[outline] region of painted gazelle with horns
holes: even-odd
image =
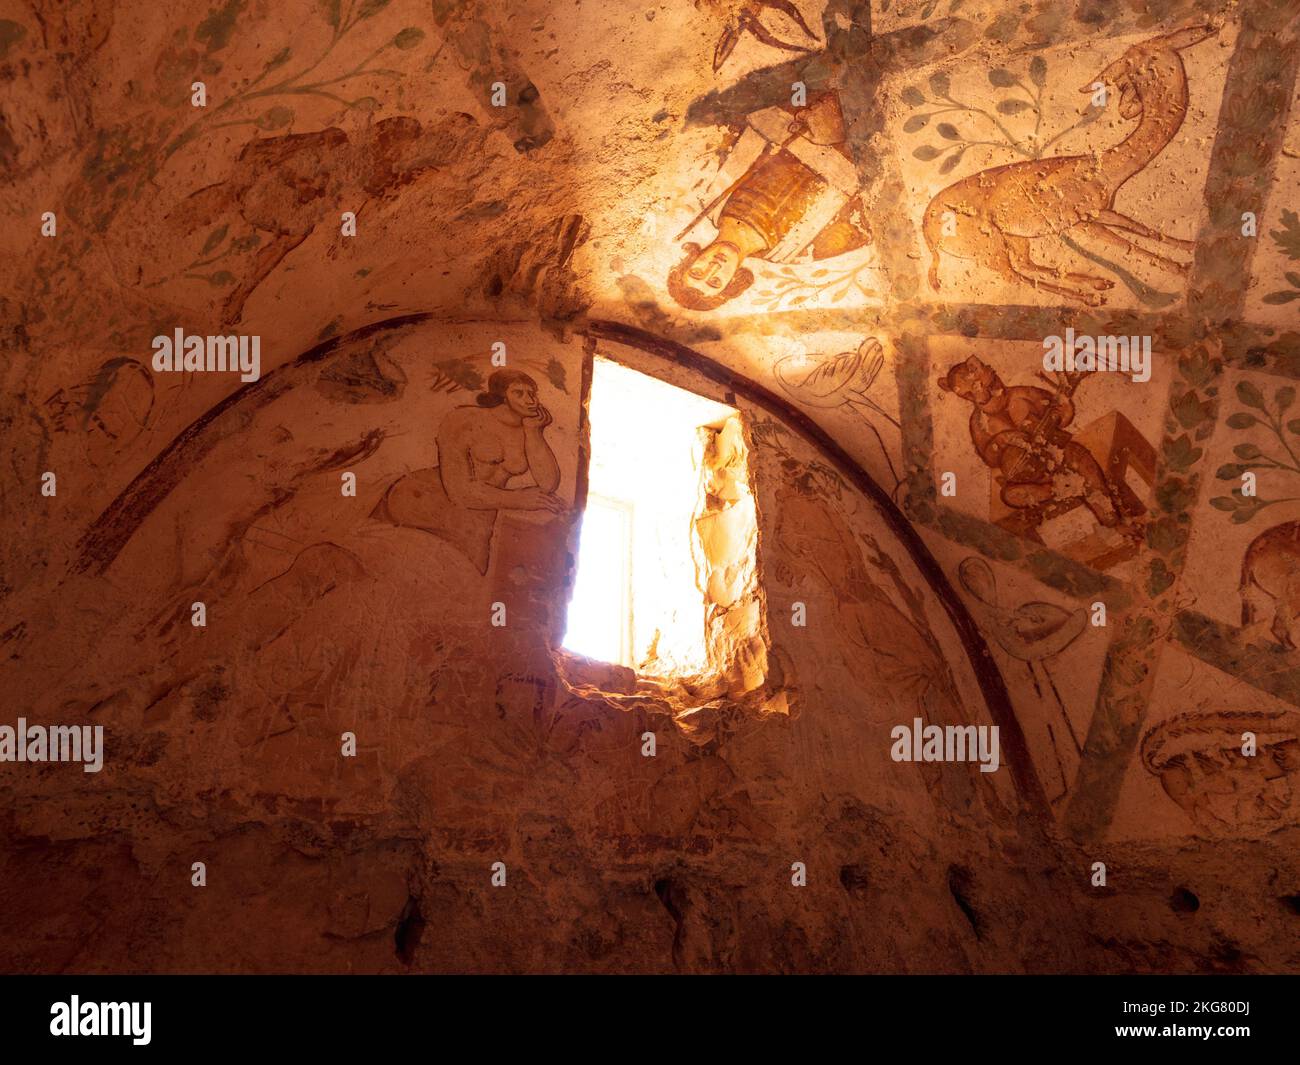
[[[1087,273],[1062,271],[1033,261],[1030,240],[1082,235],[1122,251],[1127,258],[1186,275],[1190,266],[1137,245],[1125,234],[1135,234],[1170,248],[1191,252],[1195,243],[1165,235],[1113,209],[1118,190],[1164,149],[1182,125],[1188,108],[1187,76],[1179,52],[1219,32],[1218,23],[1190,26],[1133,46],[1095,78],[1118,93],[1119,114],[1126,120],[1138,119],[1138,124],[1121,143],[1098,153],[1029,160],[980,171],[951,185],[933,198],[924,215],[923,232],[932,257],[928,280],[938,291],[940,253],[975,261],[1013,283],[1025,283],[1097,307],[1114,281]],[[1092,83],[1080,91],[1093,93]]]

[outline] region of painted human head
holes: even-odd
[[[685,258],[668,274],[667,287],[670,295],[679,305],[688,309],[705,311],[714,309],[745,291],[755,281],[752,272],[742,266],[743,258],[739,249],[729,242],[716,240],[703,249],[696,243],[684,244]]]
[[[953,393],[961,398],[978,404],[987,403],[1002,386],[1001,381],[994,370],[973,354],[965,360],[951,366],[947,374],[939,379],[939,388]]]
[[[522,418],[534,417],[538,410],[538,399],[537,384],[531,376],[520,371],[500,370],[492,373],[487,380],[486,390],[478,395],[476,401],[479,406],[490,408],[504,406]]]

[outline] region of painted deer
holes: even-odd
[[[1133,46],[1095,78],[1118,92],[1120,116],[1139,123],[1121,143],[1097,154],[1053,157],[1019,162],[985,170],[958,181],[935,196],[924,214],[923,233],[932,257],[928,282],[937,291],[940,286],[938,271],[941,251],[958,258],[973,260],[1015,283],[1024,282],[1095,307],[1103,304],[1112,280],[1086,273],[1066,272],[1035,262],[1030,253],[1031,239],[1083,235],[1122,250],[1129,258],[1185,275],[1190,266],[1134,244],[1125,234],[1135,234],[1176,250],[1191,251],[1195,243],[1164,235],[1113,209],[1118,190],[1163,150],[1183,124],[1188,104],[1187,76],[1179,52],[1219,32],[1219,25],[1206,24],[1184,28]],[[1080,90],[1092,94],[1092,83]]]

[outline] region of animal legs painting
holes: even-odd
[[[940,291],[942,256],[970,260],[1010,282],[1030,286],[1087,306],[1102,306],[1116,281],[1094,273],[1062,270],[1035,261],[1033,240],[1061,241],[1072,235],[1096,239],[1124,262],[1144,263],[1185,278],[1191,265],[1168,254],[1194,251],[1194,242],[1170,237],[1114,209],[1121,189],[1170,144],[1182,126],[1188,110],[1188,80],[1181,53],[1218,33],[1218,25],[1189,26],[1133,45],[1079,90],[1105,102],[1112,93],[1121,119],[1138,123],[1121,142],[1093,153],[1026,160],[978,172],[942,190],[928,203],[923,220],[924,238],[931,257],[928,273],[930,288]],[[1134,242],[1135,235],[1150,241],[1160,250],[1154,252]]]

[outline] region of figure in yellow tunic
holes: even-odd
[[[826,93],[812,100],[806,108],[771,107],[750,115],[746,128],[704,196],[705,208],[679,239],[709,219],[716,228],[716,236],[705,246],[692,242],[684,244],[685,258],[669,273],[668,292],[679,305],[696,310],[712,310],[743,292],[755,279],[743,263],[750,257],[781,263],[828,258],[864,246],[871,238],[863,217],[859,177],[845,146],[845,127],[836,94]]]

